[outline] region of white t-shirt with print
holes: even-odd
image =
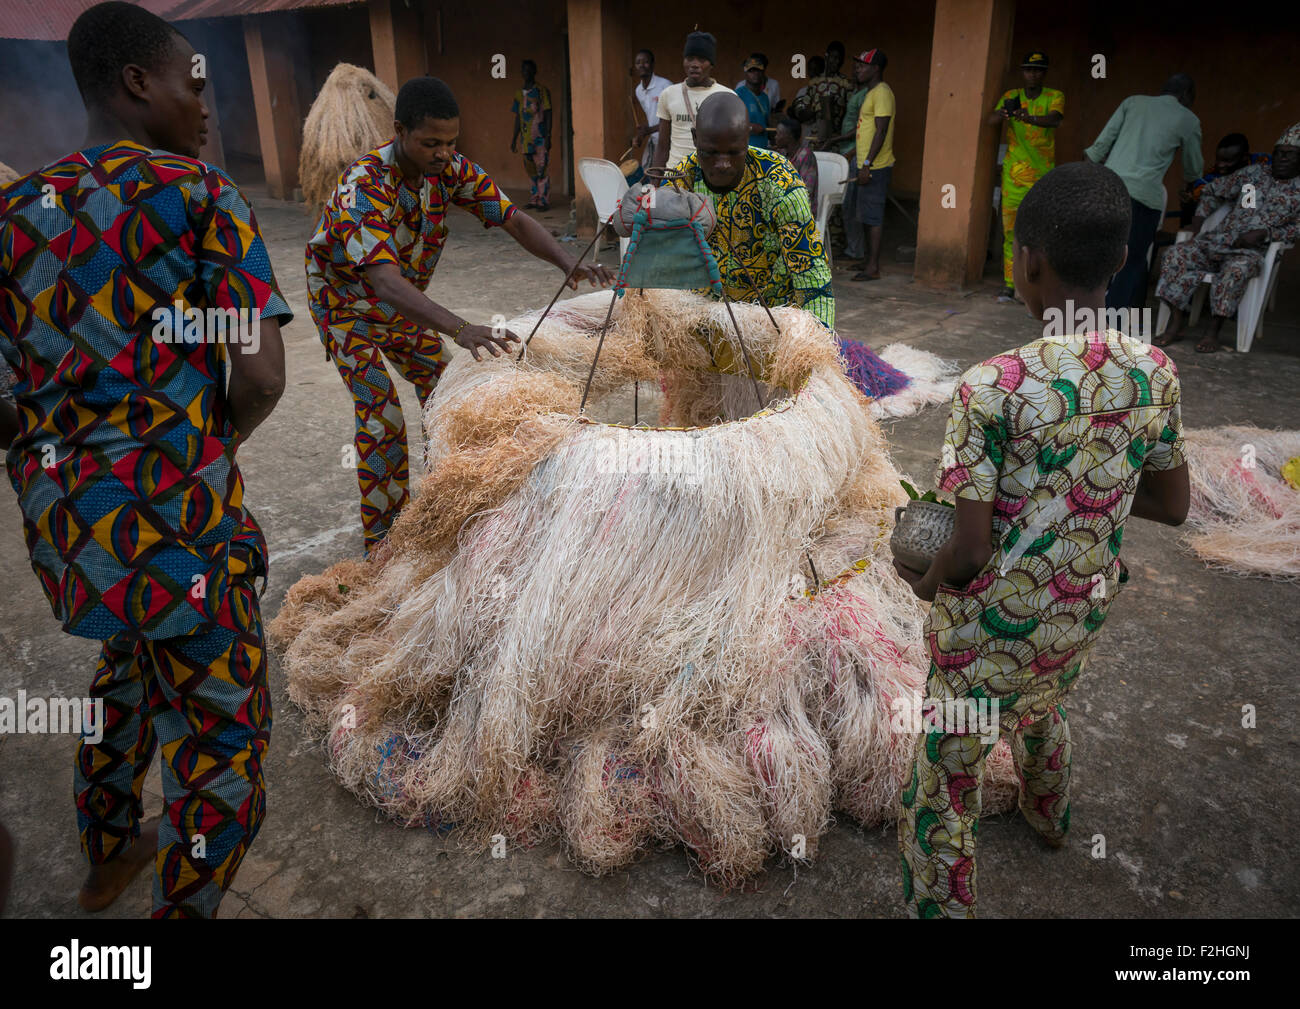
[[[658,119],[671,122],[671,145],[666,166],[671,169],[696,149],[692,136],[693,120],[684,103],[683,90],[680,83],[674,83],[661,93],[658,109]],[[703,101],[714,94],[736,94],[732,89],[716,81],[712,86],[688,88],[692,108],[696,116]]]

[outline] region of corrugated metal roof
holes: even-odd
[[[65,40],[72,25],[79,15],[100,0],[5,0],[0,6],[0,38],[55,41]],[[360,0],[140,0],[139,5],[171,21],[245,15],[314,7],[337,6],[360,2]]]

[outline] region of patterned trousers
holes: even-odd
[[[142,788],[155,751],[161,743],[165,815],[160,827],[153,885],[153,918],[214,916],[264,818],[265,802],[262,761],[269,744],[272,720],[261,615],[252,575],[264,569],[233,546],[229,581],[219,589],[223,594],[216,630],[162,640],[114,639],[104,642],[90,697],[104,700],[103,738],[98,742],[80,741],[75,770],[75,795],[82,851],[93,866],[118,858],[138,837],[143,813]]]
[[[976,837],[981,808],[981,785],[985,760],[992,747],[974,733],[959,734],[937,731],[918,736],[913,774],[902,795],[902,814],[897,825],[901,853],[904,901],[911,916],[922,918],[976,916]],[[1067,835],[1070,820],[1069,793],[1071,745],[1068,724],[1063,707],[1058,704],[1047,716],[1020,726],[1013,709],[1000,711],[1002,730],[1010,731],[1012,753],[1020,783],[1019,809],[1034,829],[1050,841],[1059,842]],[[1069,678],[1072,683],[1082,666],[1082,659]],[[940,696],[943,691],[933,690],[927,696]]]
[[[387,359],[404,379],[414,384],[422,409],[445,367],[442,340],[436,333],[421,331],[410,335],[356,319],[339,320],[326,314],[323,319],[314,313],[322,339],[353,399],[355,414],[355,459],[360,493],[365,552],[367,556],[386,536],[393,522],[409,499],[409,461],[406,429],[398,394],[383,360]]]
[[[1004,173],[1001,191],[1001,216],[1003,232],[1003,262],[1004,284],[1005,288],[1014,288],[1013,270],[1014,228],[1019,206],[1033,185],[1021,186],[1010,182]]]
[[[1197,287],[1205,273],[1211,272],[1216,275],[1210,286],[1211,311],[1215,316],[1227,317],[1235,314],[1248,282],[1261,272],[1264,257],[1259,250],[1232,248],[1222,241],[1195,239],[1173,245],[1165,253],[1160,280],[1156,292],[1157,297],[1185,311],[1190,307]]]
[[[548,177],[549,157],[550,152],[544,143],[539,143],[535,146],[525,150],[523,157],[525,169],[529,176],[531,183],[530,192],[531,202],[544,209],[549,206],[549,195],[550,185]]]

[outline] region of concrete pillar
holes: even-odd
[[[614,0],[567,0],[570,77],[569,87],[573,126],[573,149],[578,228],[580,234],[592,235],[596,224],[596,211],[591,197],[576,167],[584,157],[614,159],[621,153],[632,120],[627,98],[629,90],[626,68],[630,65],[629,30],[620,14],[621,6]]]
[[[376,75],[396,93],[404,81],[429,73],[421,5],[397,0],[369,0],[368,4],[373,55]]]
[[[936,0],[921,190],[915,280],[929,288],[950,289],[978,285],[985,265],[999,133],[983,123],[999,94],[1007,66],[1014,23],[1015,0]]]
[[[290,15],[278,14],[244,16],[243,25],[263,164],[269,196],[279,199],[294,200],[298,184],[298,165],[305,112],[299,94],[294,68],[298,54],[289,41],[297,37],[296,26],[280,21]]]

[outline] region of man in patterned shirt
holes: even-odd
[[[1178,526],[1186,518],[1190,491],[1180,421],[1180,387],[1173,364],[1163,353],[1113,330],[1085,332],[1048,337],[975,365],[959,380],[945,439],[940,487],[956,495],[956,530],[924,574],[894,565],[920,598],[934,602],[924,628],[931,661],[924,705],[936,714],[964,704],[966,712],[918,737],[914,770],[903,792],[899,825],[904,901],[918,917],[972,917],[976,906],[975,848],[984,762],[993,741],[969,730],[970,704],[992,708],[993,722],[1008,734],[1022,784],[1019,803],[1023,815],[1050,846],[1063,846],[1069,826],[1070,735],[1062,702],[1082,671],[1126,571],[1117,557],[1129,515]],[[1049,171],[1026,195],[1017,215],[1013,275],[1031,315],[1104,318],[1105,284],[1123,262],[1130,225],[1129,195],[1117,174],[1096,165],[1074,162]]]
[[[519,339],[515,334],[469,323],[424,295],[449,232],[444,220],[452,204],[467,209],[487,227],[500,226],[527,251],[561,269],[575,290],[581,278],[603,286],[613,281],[609,270],[597,265],[578,265],[543,226],[518,210],[481,167],[456,152],[460,112],[451,90],[439,79],[427,77],[406,81],[396,98],[394,139],[345,168],[305,250],[309,306],[324,345],[354,400],[356,460],[366,556],[377,547],[408,500],[408,456],[406,430],[396,389],[383,362],[385,358],[414,386],[423,407],[447,362],[441,332],[479,359],[484,348],[497,357]]]
[[[831,41],[824,55],[824,71],[810,78],[792,105],[792,115],[801,122],[812,120],[817,124],[817,135],[821,142],[838,132],[844,116],[847,102],[854,89],[854,85],[841,71],[846,51],[844,44],[839,41]]]
[[[224,172],[199,160],[207,114],[190,44],[164,21],[131,3],[104,3],[83,12],[70,31],[67,53],[90,120],[83,148],[0,190],[0,350],[15,372],[15,407],[0,403],[0,433],[33,567],[56,616],[68,633],[104,642],[89,697],[103,710],[102,724],[83,732],[76,759],[75,791],[82,850],[92,868],[78,900],[88,911],[106,908],[145,864],[154,863],[153,916],[213,916],[265,816],[262,765],[272,726],[264,641],[254,579],[267,571],[262,532],[245,506],[236,449],[269,414],[284,388],[282,325],[290,319],[250,206]],[[143,784],[153,756],[161,748],[166,817],[160,825],[141,828]]]
[[[713,94],[701,104],[693,134],[697,148],[677,167],[685,174],[683,185],[712,200],[718,221],[709,239],[719,266],[723,288],[733,300],[797,306],[810,311],[829,328],[834,329],[835,311],[830,272],[803,181],[787,160],[775,152],[749,147],[749,116],[743,101],[733,93]]]

